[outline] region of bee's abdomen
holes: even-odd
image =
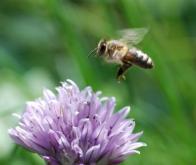
[[[153,68],[153,64],[152,60],[148,55],[137,49],[133,48],[134,49],[130,49],[127,54],[127,58],[129,58],[132,63],[137,65],[143,68]]]

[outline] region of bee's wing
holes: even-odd
[[[118,36],[119,34],[121,38],[118,40],[128,45],[129,46],[131,46],[136,45],[142,41],[144,37],[147,33],[148,32],[148,28],[134,28],[130,29],[125,29],[118,31]]]

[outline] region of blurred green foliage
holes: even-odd
[[[0,0],[0,7],[0,119],[0,129],[1,133],[0,140],[0,165],[28,165],[43,164],[43,161],[35,154],[33,154],[20,147],[13,144],[7,133],[7,129],[14,126],[17,121],[11,114],[22,112],[26,100],[31,100],[41,95],[41,90],[45,87],[52,89],[67,78],[73,79],[82,88],[87,85],[91,85],[96,90],[102,90],[104,95],[117,97],[117,109],[125,105],[131,105],[133,110],[129,116],[135,118],[137,125],[137,130],[144,130],[144,134],[141,140],[147,143],[148,147],[141,149],[141,155],[130,156],[123,164],[160,165],[191,165],[196,164],[196,138],[195,134],[196,118],[196,75],[195,71],[196,67],[196,58],[195,54],[196,50],[196,0],[190,0],[91,0]],[[120,83],[116,82],[115,78],[116,66],[106,64],[100,60],[95,58],[88,59],[87,55],[91,49],[95,47],[100,38],[111,36],[116,30],[133,27],[148,27],[150,30],[142,43],[138,47],[151,56],[156,66],[153,70],[145,70],[135,67],[129,70],[127,74],[127,80]]]

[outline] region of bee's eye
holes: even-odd
[[[100,54],[104,54],[106,49],[106,45],[104,43],[102,46],[101,44],[100,50]]]

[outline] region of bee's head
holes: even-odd
[[[97,53],[100,57],[101,56],[105,54],[107,50],[107,44],[106,46],[107,42],[105,39],[101,39],[103,40],[100,40],[99,44],[98,42]]]

